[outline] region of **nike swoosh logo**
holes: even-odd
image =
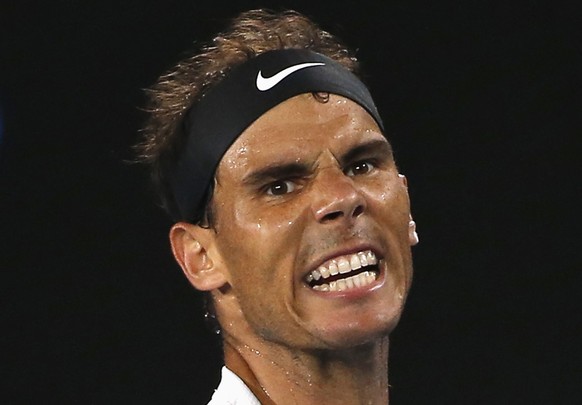
[[[288,76],[297,71],[303,69],[315,66],[319,66],[324,65],[324,63],[318,62],[310,62],[291,66],[286,68],[281,71],[270,77],[266,78],[262,76],[262,71],[259,71],[256,80],[256,86],[259,91],[266,91],[271,89]]]

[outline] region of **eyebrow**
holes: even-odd
[[[294,162],[290,163],[279,162],[253,172],[252,172],[243,178],[243,184],[255,185],[262,184],[269,181],[281,179],[305,176],[312,172],[312,167],[308,165]]]
[[[340,157],[340,163],[344,165],[369,155],[378,156],[383,156],[390,157],[394,154],[390,143],[385,140],[376,139],[358,145],[350,150]]]
[[[292,162],[288,163],[282,162],[277,162],[247,174],[242,180],[243,184],[254,185],[260,185],[270,181],[284,179],[303,177],[307,176],[313,172],[313,166],[303,163]],[[360,144],[340,156],[339,161],[342,166],[359,159],[370,155],[379,156],[392,156],[392,146],[385,140],[372,140],[367,142]]]

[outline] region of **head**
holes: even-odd
[[[198,51],[178,62],[175,67],[164,74],[147,92],[149,102],[146,111],[150,114],[143,129],[143,141],[136,147],[139,160],[149,165],[151,169],[152,180],[164,209],[176,220],[185,220],[196,223],[203,220],[211,206],[207,204],[197,208],[193,216],[189,218],[184,217],[176,206],[175,196],[169,183],[169,174],[182,153],[186,137],[182,127],[186,112],[214,86],[222,81],[232,69],[259,55],[272,50],[283,49],[309,49],[333,59],[350,71],[356,72],[358,68],[357,60],[350,51],[333,36],[327,32],[320,29],[306,17],[293,11],[274,13],[262,10],[256,10],[243,13],[233,20],[227,30],[216,35],[210,44],[204,46]],[[211,188],[205,197],[207,202],[212,198]]]
[[[173,72],[163,77],[153,91],[152,112],[142,150],[150,162],[165,205],[177,220],[170,233],[174,254],[191,283],[198,289],[210,293],[225,335],[241,341],[252,339],[290,347],[310,349],[328,349],[358,345],[388,334],[397,323],[412,277],[410,246],[416,243],[405,180],[398,172],[392,153],[371,98],[352,97],[354,92],[308,86],[308,90],[282,97],[237,131],[216,159],[216,167],[212,167],[210,187],[196,193],[195,204],[185,209],[181,191],[175,188],[175,166],[183,167],[184,150],[197,146],[196,131],[197,120],[191,120],[191,113],[212,98],[212,89],[225,85],[240,72],[238,65],[251,66],[260,54],[281,49],[307,49],[338,62],[337,71],[354,71],[356,61],[338,41],[296,13],[273,14],[262,12],[250,12],[239,17],[228,32],[220,35],[200,54],[181,62]],[[348,78],[346,86],[359,90],[361,85]],[[226,116],[236,113],[232,107],[217,112]],[[252,102],[241,96],[240,103]]]

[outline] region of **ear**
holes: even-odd
[[[408,232],[409,242],[411,246],[415,246],[419,243],[419,239],[418,234],[416,230],[416,223],[413,219],[411,214],[409,214]],[[402,182],[404,186],[408,189],[408,182],[406,176],[402,174],[398,175]]]
[[[211,246],[214,240],[214,234],[212,230],[199,227],[199,226],[184,222],[178,222],[172,226],[169,236],[174,257],[181,267],[184,273],[192,285],[197,289],[203,291],[210,291],[221,287],[228,281],[220,265],[216,265],[220,262],[219,258],[212,258],[209,252]]]
[[[416,246],[419,242],[419,238],[416,229],[416,224],[411,215],[410,214],[408,233],[409,241],[411,246]]]
[[[405,188],[408,188],[408,182],[406,176],[403,174],[399,173],[398,176],[399,178],[402,182]]]

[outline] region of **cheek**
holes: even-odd
[[[250,210],[242,204],[233,204],[230,215],[221,215],[220,220],[225,220],[226,224],[221,221],[221,233],[228,232],[228,235],[220,235],[219,240],[221,255],[230,275],[231,293],[235,296],[241,311],[252,329],[259,335],[272,340],[280,339],[297,320],[296,311],[293,299],[297,257],[297,251],[301,245],[302,227],[301,215],[292,217],[288,210],[284,213],[272,208],[261,213]],[[237,211],[236,206],[242,206]]]
[[[301,243],[304,216],[298,206],[262,206],[256,201],[241,198],[222,205],[217,213],[217,228],[220,234],[218,240],[221,254],[230,271],[242,277],[251,278],[260,283],[273,282],[279,283],[287,281],[291,282],[296,253]]]
[[[396,175],[391,174],[372,180],[364,189],[364,193],[369,204],[369,208],[375,212],[379,217],[390,221],[394,226],[399,225],[407,225],[410,211],[409,201],[407,189],[401,182],[396,180]]]
[[[398,270],[393,273],[399,283],[409,283],[411,263],[409,235],[408,234],[408,226],[410,215],[410,209],[408,195],[406,187],[400,182],[395,181],[393,182],[385,182],[383,187],[373,188],[367,196],[368,200],[368,209],[372,217],[375,218],[378,224],[390,250],[389,257],[390,266]]]
[[[230,226],[237,229],[240,233],[259,240],[269,240],[276,243],[277,241],[292,238],[297,235],[306,213],[305,202],[300,198],[281,204],[271,204],[264,202],[257,198],[241,196],[232,203],[228,210],[230,211],[229,220]]]

